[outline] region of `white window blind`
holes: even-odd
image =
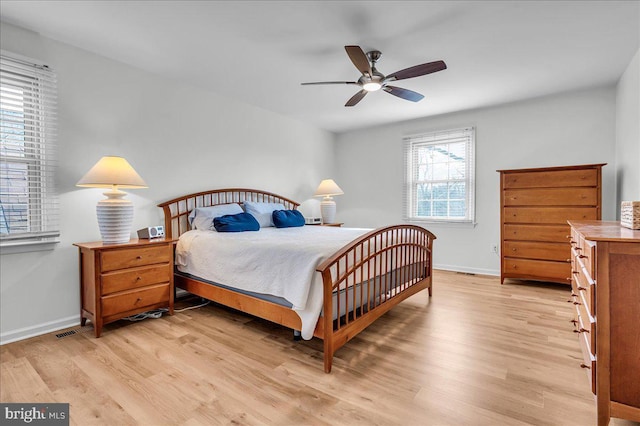
[[[475,144],[475,128],[462,128],[403,137],[404,147],[404,156],[405,184],[403,193],[404,205],[404,219],[410,221],[467,222],[473,223],[475,219],[475,162],[474,158]]]
[[[58,220],[58,201],[54,185],[57,121],[56,108],[57,104],[56,81],[56,74],[45,65],[38,64],[21,58],[10,56],[3,51],[0,58],[0,246],[4,247],[56,241],[59,235]]]

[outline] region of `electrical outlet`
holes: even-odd
[[[492,244],[490,247],[490,249],[492,253],[496,253],[497,255],[498,251],[498,245],[496,244]]]

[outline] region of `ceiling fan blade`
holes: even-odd
[[[369,61],[366,55],[362,49],[358,46],[345,46],[345,49],[349,57],[357,69],[363,74],[370,76],[372,75],[372,72]]]
[[[354,106],[363,99],[366,94],[368,93],[367,91],[363,89],[355,94],[354,96],[349,99],[345,105],[345,107],[349,107]]]
[[[414,102],[418,102],[425,97],[421,94],[407,89],[388,85],[382,88],[384,91],[400,98]]]
[[[357,82],[343,81],[327,81],[325,82],[311,82],[301,83],[301,85],[316,85],[335,84],[347,84],[347,85],[351,84],[355,85],[359,84]]]
[[[447,67],[444,61],[438,60],[440,61],[436,61],[415,66],[398,71],[387,76],[385,80],[390,81],[406,79],[420,76],[440,71],[446,69]]]

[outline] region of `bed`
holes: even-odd
[[[424,228],[408,224],[389,226],[373,230],[312,226],[301,227],[296,230],[264,228],[257,232],[239,233],[232,235],[219,235],[214,231],[192,231],[189,215],[197,208],[236,204],[242,205],[253,203],[277,203],[289,210],[296,210],[300,204],[280,195],[253,189],[231,188],[211,190],[182,196],[157,205],[163,209],[166,237],[180,239],[176,251],[175,285],[195,295],[301,332],[303,338],[317,337],[323,340],[324,370],[328,374],[331,370],[333,357],[336,351],[386,312],[405,299],[424,289],[432,296],[432,249],[435,236]],[[259,262],[253,259],[245,272],[225,277],[206,277],[206,263],[224,254],[219,250],[242,250],[242,258],[233,252],[227,255],[240,259],[251,259],[251,251],[264,244],[262,251],[275,253],[274,237],[280,249],[290,251],[280,255],[281,259],[295,259],[300,265],[285,266],[284,271],[292,271],[289,276],[294,284],[274,282],[275,287],[296,287],[294,278],[308,287],[308,303],[296,301],[295,296],[288,297],[286,293],[266,295],[262,281],[269,281],[260,268],[267,268],[272,261]],[[199,263],[204,269],[188,270],[189,258],[197,253],[194,248],[199,245],[218,252],[207,253]],[[322,250],[309,255],[305,241],[309,241],[309,246],[322,245]],[[253,281],[259,291],[242,288]],[[252,248],[242,247],[241,240],[245,240]],[[287,246],[286,239],[290,238],[294,247]],[[310,277],[305,278],[304,268],[310,271]],[[245,284],[230,283],[223,281],[237,281]]]

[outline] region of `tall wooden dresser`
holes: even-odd
[[[570,250],[566,243],[569,232],[568,220],[595,220],[601,218],[601,169],[605,164],[527,169],[500,170],[501,210],[501,283],[507,278],[557,282],[568,284],[570,277]]]
[[[572,322],[579,339],[584,361],[580,366],[587,371],[597,402],[598,426],[608,425],[611,416],[640,422],[640,232],[621,227],[618,222],[588,221],[570,221],[571,231],[570,235],[572,278],[571,296],[569,300],[575,307],[575,314]]]

